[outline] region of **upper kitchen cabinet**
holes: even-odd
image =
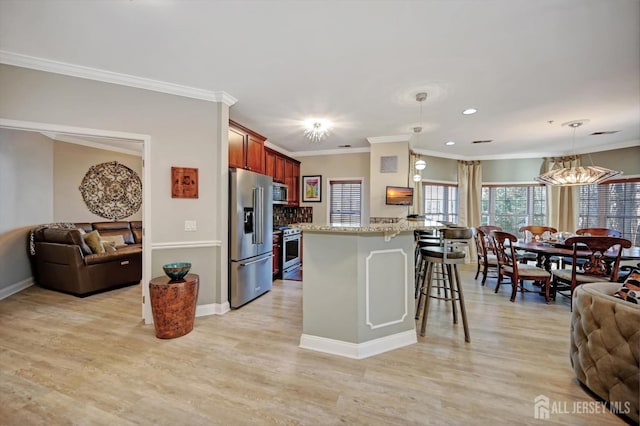
[[[281,154],[269,148],[264,148],[265,156],[265,174],[272,177],[274,182],[285,183],[285,157]]]
[[[265,137],[229,119],[229,167],[241,168],[253,171],[257,173],[265,174],[265,162],[264,145]]]
[[[299,206],[300,196],[300,162],[287,157],[284,162],[285,164],[285,183],[288,187],[288,206]]]

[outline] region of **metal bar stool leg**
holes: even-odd
[[[448,278],[447,283],[448,281],[450,297],[449,298],[445,292],[445,296],[450,300],[451,300],[452,306],[453,324],[458,324],[457,315],[456,298],[456,294],[454,285],[453,280],[454,278],[451,269],[453,265],[446,264]]]
[[[427,273],[427,284],[426,289],[423,289],[425,294],[425,299],[424,306],[423,315],[420,334],[421,336],[425,336],[427,322],[429,307],[430,295],[432,287],[432,275]],[[432,268],[433,263],[431,261],[428,268]]]
[[[458,269],[457,265],[453,265],[454,270],[455,274],[456,288],[458,295],[458,300],[460,304],[460,310],[462,318],[464,331],[465,335],[465,341],[470,343],[470,336],[467,319],[463,293],[460,278]]]

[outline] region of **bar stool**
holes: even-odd
[[[458,324],[457,315],[458,303],[462,318],[466,342],[470,342],[470,338],[462,288],[457,264],[464,263],[466,255],[464,248],[469,246],[469,241],[472,236],[472,230],[468,228],[447,228],[440,230],[443,243],[441,247],[425,247],[421,249],[421,257],[427,264],[426,272],[422,278],[422,282],[416,307],[416,317],[419,317],[420,306],[424,298],[424,308],[420,335],[425,336],[429,307],[429,302],[431,298],[452,302],[453,323]],[[439,264],[446,269],[448,279],[443,281],[444,295],[432,295],[434,266]],[[424,285],[425,277],[427,281]]]
[[[426,271],[427,267],[427,263],[421,253],[422,249],[429,247],[440,247],[441,243],[439,239],[421,239],[416,242],[415,271],[415,293],[414,298],[418,297],[420,288],[423,284]]]

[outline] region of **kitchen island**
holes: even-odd
[[[413,231],[439,228],[443,226],[436,222],[414,221],[402,221],[398,223],[368,225],[359,227],[304,224],[291,225],[301,229],[304,234],[303,328],[299,347],[352,358],[361,359],[412,344],[417,342],[414,315],[414,298]]]

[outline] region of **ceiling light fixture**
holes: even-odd
[[[420,134],[423,128],[422,115],[422,103],[426,100],[428,96],[426,92],[421,92],[416,94],[416,100],[420,105],[420,126],[413,128],[413,132],[417,134],[418,144],[419,146],[420,138]],[[423,179],[421,173],[426,167],[426,161],[421,159],[420,159],[415,162],[414,168],[418,173],[413,176],[413,182],[419,182]]]
[[[477,109],[473,108],[467,108],[469,109],[465,109],[462,113],[464,115],[468,115],[475,114],[477,111]]]
[[[304,134],[310,141],[314,143],[318,143],[328,135],[331,124],[329,121],[322,119],[309,119],[305,121],[305,129]]]
[[[450,146],[455,145],[455,142],[453,141],[447,141],[445,144],[445,145]]]
[[[535,180],[546,184],[558,186],[571,186],[597,184],[605,181],[615,176],[622,174],[622,172],[608,169],[603,167],[596,166],[592,164],[591,166],[586,166],[563,168],[554,169],[535,178]],[[562,124],[562,126],[570,126],[573,130],[573,135],[572,148],[574,151],[575,143],[575,137],[576,129],[589,120],[576,120]]]

